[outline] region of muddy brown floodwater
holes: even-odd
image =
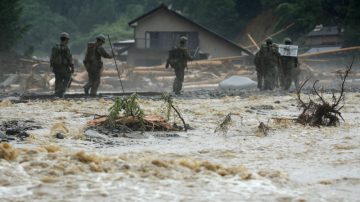
[[[77,100],[33,101],[26,103],[12,104],[6,101],[0,102],[0,121],[30,121],[43,128],[27,131],[31,135],[23,141],[19,140],[1,144],[0,149],[0,201],[197,201],[360,201],[360,195],[360,93],[346,93],[346,106],[342,110],[345,121],[338,127],[306,127],[288,120],[276,121],[271,118],[282,117],[295,118],[300,112],[296,105],[296,96],[292,94],[279,96],[257,95],[242,97],[237,96],[211,99],[174,99],[176,104],[182,112],[185,119],[195,129],[187,132],[154,132],[130,134],[126,137],[113,137],[86,130],[86,122],[93,119],[93,114],[107,114],[107,110],[112,104],[112,100]],[[145,113],[160,114],[161,101],[151,100],[140,100]],[[233,113],[231,126],[226,134],[213,133],[218,124],[229,112]],[[257,131],[260,121],[266,124],[270,127],[267,137]],[[65,139],[54,138],[56,133],[65,134]]]

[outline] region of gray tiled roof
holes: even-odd
[[[311,31],[307,36],[328,36],[339,35],[341,33],[338,28],[337,26],[331,26],[327,27],[322,27],[321,29],[314,31],[316,30]]]

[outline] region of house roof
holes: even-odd
[[[138,17],[134,19],[127,24],[130,26],[134,26],[134,22],[135,23],[160,10],[164,10],[180,18],[197,27],[211,34],[229,44],[232,46],[233,46],[250,55],[253,55],[253,53],[246,49],[238,45],[232,41],[227,39],[219,34],[213,31],[212,31],[205,27],[197,23],[196,23],[182,15],[177,12],[170,9],[164,4],[161,4],[161,5]]]
[[[328,51],[341,49],[341,46],[325,46],[320,47],[313,47],[308,50],[305,54],[314,53]]]
[[[340,35],[341,33],[337,26],[332,26],[326,27],[320,26],[316,26],[316,28],[306,35],[310,37],[315,36],[333,36]]]

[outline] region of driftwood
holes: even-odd
[[[260,47],[258,45],[249,33],[247,35],[250,40],[257,49],[258,50],[260,50]]]
[[[336,53],[343,52],[358,50],[360,50],[360,46],[354,46],[356,47],[351,47],[338,49],[334,50],[325,51],[313,53],[306,53],[298,56],[298,58],[308,57],[312,56],[316,56],[320,55]]]
[[[342,82],[340,89],[340,93],[338,97],[333,92],[332,99],[332,103],[328,102],[321,94],[316,87],[318,80],[314,82],[312,88],[315,95],[319,98],[320,102],[317,102],[309,98],[309,102],[304,102],[301,97],[301,91],[304,86],[310,79],[306,79],[297,91],[297,96],[300,106],[303,110],[297,119],[298,122],[304,125],[317,126],[337,126],[340,122],[340,118],[345,121],[340,111],[344,106],[340,106],[340,102],[344,100],[345,95],[344,91],[345,85],[346,80],[353,65],[355,59],[353,59],[350,65],[346,69],[342,76],[340,74]]]

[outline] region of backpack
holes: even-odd
[[[63,64],[62,51],[60,47],[60,45],[55,45],[52,50],[51,58],[50,61],[51,67],[55,68],[58,67],[62,66]]]
[[[84,63],[90,63],[96,61],[96,53],[95,55],[97,47],[94,42],[89,42],[91,43],[88,43],[85,55]]]
[[[174,66],[181,64],[179,63],[184,63],[185,59],[184,61],[184,51],[182,49],[178,48],[175,48],[169,51],[169,65],[170,63],[171,67],[176,67]]]

